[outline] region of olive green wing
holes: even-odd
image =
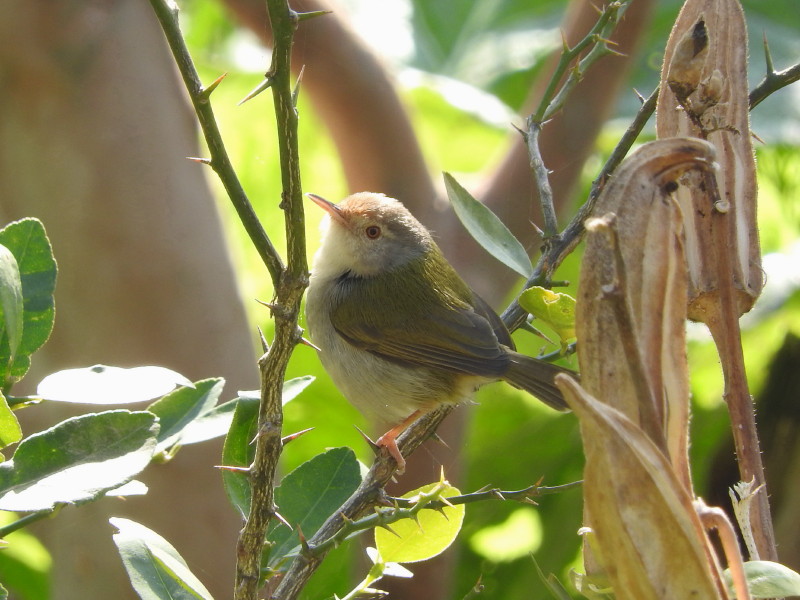
[[[337,302],[331,313],[332,324],[337,332],[353,346],[363,349],[392,362],[443,369],[456,372],[497,378],[507,370],[509,362],[507,352],[501,347],[495,332],[495,325],[483,314],[489,307],[479,300],[474,309],[475,297],[467,287],[443,290],[419,280],[399,279],[404,282],[402,287],[392,281],[353,278],[342,280]],[[378,304],[376,298],[382,299]]]

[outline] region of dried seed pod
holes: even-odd
[[[705,23],[705,19],[701,16],[692,28],[683,35],[676,45],[667,70],[667,84],[676,96],[682,103],[686,102],[689,96],[700,86],[703,68],[708,54],[708,35]]]
[[[715,185],[707,178],[704,185],[678,191],[677,197],[683,211],[686,234],[686,248],[689,267],[689,317],[706,323],[716,317],[720,285],[734,285],[739,315],[749,310],[762,290],[763,280],[756,217],[756,186],[755,163],[750,133],[747,73],[747,35],[743,13],[738,0],[687,0],[679,15],[666,48],[656,122],[658,138],[692,135],[706,139],[715,145],[720,170]],[[727,211],[728,248],[716,248],[711,223],[713,211]],[[706,48],[687,60],[700,22],[705,30]],[[731,257],[732,270],[727,273],[720,273],[717,252],[727,252]],[[714,15],[713,19],[707,22],[703,15]],[[681,87],[681,77],[688,83]]]
[[[615,407],[640,426],[671,460],[675,471],[687,490],[691,489],[687,457],[688,379],[685,351],[685,333],[687,278],[682,238],[682,223],[680,211],[672,196],[683,173],[694,170],[708,171],[713,169],[714,149],[710,144],[695,138],[676,138],[644,144],[623,163],[606,186],[595,207],[594,215],[616,215],[612,223],[589,222],[578,292],[576,320],[582,386],[593,396]]]
[[[718,572],[708,554],[707,537],[692,504],[693,498],[674,474],[666,457],[642,430],[623,414],[588,394],[578,383],[565,375],[558,375],[556,381],[570,406],[579,418],[586,459],[583,488],[587,516],[596,542],[593,547],[617,598],[634,598],[638,600],[661,600],[665,598],[728,599]]]

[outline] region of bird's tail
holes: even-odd
[[[562,394],[553,381],[557,373],[565,373],[578,379],[578,375],[574,371],[521,354],[514,351],[509,351],[510,365],[503,377],[509,383],[528,392],[549,406],[560,411],[564,411],[568,409],[567,405]]]

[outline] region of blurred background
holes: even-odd
[[[0,79],[7,91],[0,100],[0,213],[3,223],[29,215],[43,219],[60,265],[55,332],[25,383],[30,387],[52,370],[91,364],[162,364],[195,379],[221,375],[229,381],[224,398],[257,385],[257,325],[271,338],[269,314],[254,300],[273,296],[269,280],[212,171],[183,157],[206,155],[150,6],[132,1],[10,1],[0,8],[0,33],[11,42],[0,48]],[[468,241],[442,201],[441,171],[448,171],[505,219],[535,255],[538,241],[528,219],[536,219],[523,145],[512,125],[520,126],[562,43],[561,30],[573,42],[596,14],[588,1],[344,0],[338,3],[297,2],[305,8],[332,7],[335,14],[303,23],[294,48],[306,68],[298,102],[303,188],[335,201],[362,189],[385,192],[406,202],[438,235],[445,252],[475,288],[501,310],[521,283]],[[758,410],[782,561],[800,569],[800,441],[800,342],[800,85],[773,94],[752,113],[759,168],[759,217],[767,283],[762,299],[742,321],[748,374]],[[218,598],[230,595],[238,521],[222,495],[217,445],[201,449],[184,449],[170,465],[153,467],[150,498],[66,510],[34,531],[45,543],[16,541],[0,557],[0,579],[23,599],[132,597],[111,541],[107,515],[131,515],[169,539]],[[284,235],[275,126],[269,93],[236,106],[261,80],[269,62],[268,25],[260,2],[189,0],[180,3],[182,29],[204,83],[228,73],[211,98],[231,159],[270,237],[282,249]],[[507,386],[495,384],[480,391],[477,405],[458,409],[442,433],[451,450],[425,446],[413,458],[414,471],[400,481],[399,492],[436,478],[442,464],[449,480],[466,493],[488,485],[508,490],[580,480],[583,458],[576,421]],[[538,507],[498,501],[470,505],[458,545],[434,568],[412,567],[422,591],[396,588],[394,598],[464,598],[480,578],[486,598],[547,598],[535,565],[567,582],[569,568],[580,568],[581,493],[575,489],[541,499]],[[681,2],[637,0],[622,26],[618,42],[626,57],[606,57],[582,83],[544,144],[563,225],[586,197],[590,184],[640,104],[634,89],[646,97],[657,85],[663,49]],[[710,502],[725,503],[736,474],[717,357],[705,327],[690,326],[693,404],[692,451],[696,492]],[[285,432],[315,428],[286,448],[281,466],[285,473],[327,448],[347,445],[368,465],[371,453],[352,425],[371,429],[331,384],[310,347],[297,348],[287,376],[315,374],[317,381],[286,409]],[[751,88],[764,76],[763,35],[767,36],[776,70],[800,61],[800,17],[795,0],[743,1],[750,33]],[[306,591],[306,599],[346,594],[364,570],[359,543],[332,552]],[[26,435],[65,416],[40,406],[25,428]],[[576,291],[580,249],[556,273]],[[514,337],[526,352],[553,351],[548,342],[521,332]],[[317,246],[320,214],[311,208],[306,223],[310,259]],[[652,122],[641,141],[652,139]]]

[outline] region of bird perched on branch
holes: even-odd
[[[567,409],[562,396],[552,380],[565,369],[516,352],[511,336],[498,315],[461,278],[444,257],[429,231],[398,201],[380,194],[361,192],[334,204],[315,194],[307,195],[327,213],[321,246],[314,259],[306,306],[307,321],[313,342],[319,347],[321,362],[339,389],[355,407],[365,414],[397,425],[378,439],[376,444],[386,447],[402,472],[406,463],[396,444],[396,437],[417,418],[443,404],[454,404],[469,400],[480,385],[501,379],[525,390],[557,410]]]

